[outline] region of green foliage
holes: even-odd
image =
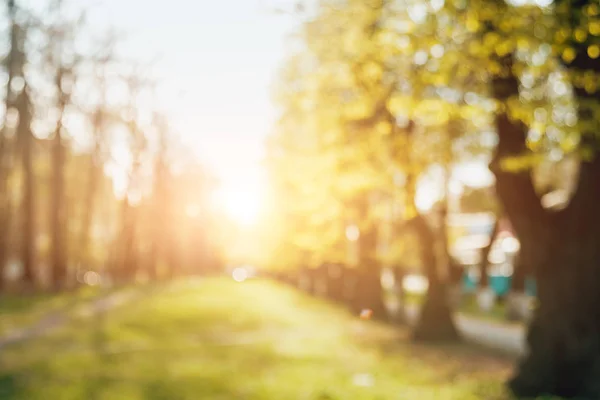
[[[594,155],[592,147],[581,145],[581,136],[599,133],[600,107],[598,96],[600,77],[600,6],[593,0],[560,0],[548,5],[525,1],[511,3],[493,0],[432,2],[358,1],[335,2],[326,0],[319,2],[313,18],[304,24],[298,35],[296,53],[288,59],[279,82],[276,100],[283,110],[272,154],[277,154],[279,162],[270,169],[286,185],[275,186],[277,195],[289,194],[284,204],[295,223],[285,234],[291,250],[300,253],[322,253],[337,246],[344,225],[352,222],[365,227],[381,223],[382,218],[375,208],[370,208],[368,216],[357,214],[354,201],[366,193],[384,194],[385,201],[402,204],[405,219],[414,214],[413,200],[415,189],[408,184],[394,185],[398,177],[417,177],[432,166],[447,166],[475,155],[488,155],[493,144],[486,133],[494,131],[494,116],[505,112],[511,119],[521,121],[528,129],[527,150],[501,162],[502,167],[511,172],[534,170],[536,177],[545,182],[549,164],[560,170],[573,159],[590,160]],[[494,98],[489,84],[498,81],[497,93],[503,92],[502,79],[511,74],[519,79],[519,96]],[[575,173],[570,169],[555,186],[565,186],[565,180],[574,178]]]

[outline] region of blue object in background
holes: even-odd
[[[497,296],[503,296],[507,294],[510,290],[511,284],[511,277],[501,276],[489,276],[488,278],[490,287],[494,291]]]
[[[499,296],[504,296],[509,292],[512,285],[512,277],[496,275],[490,275],[488,278],[489,285],[494,292]],[[476,291],[478,287],[478,280],[471,274],[466,271],[464,272],[462,280],[463,291],[467,293],[472,293]],[[525,283],[525,293],[530,296],[536,297],[536,286],[534,278],[526,278]]]

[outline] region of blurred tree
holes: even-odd
[[[122,202],[120,240],[120,257],[118,268],[116,272],[117,280],[122,283],[135,281],[139,271],[140,264],[138,236],[139,206],[143,198],[142,179],[142,173],[143,159],[147,150],[148,140],[143,129],[138,122],[138,110],[136,106],[136,102],[144,83],[139,75],[139,71],[134,71],[125,79],[128,87],[129,103],[124,111],[123,118],[127,127],[130,158],[130,162],[127,166],[127,186]]]
[[[18,71],[20,70],[19,52],[18,52],[20,29],[15,20],[15,6],[14,2],[8,2],[9,14],[9,50],[4,60],[4,64],[8,77],[6,84],[4,122],[3,120],[0,136],[0,256],[0,290],[4,289],[5,283],[5,270],[9,255],[11,215],[11,192],[9,182],[9,178],[13,161],[13,144],[9,136],[12,130],[14,130],[17,121],[12,121],[9,119],[15,116],[17,92],[16,94],[12,87],[21,85],[13,83],[15,79],[19,79]]]
[[[161,276],[160,265],[165,263],[164,259],[165,253],[165,243],[170,235],[167,231],[167,225],[170,219],[169,211],[173,204],[169,202],[168,173],[167,156],[168,144],[167,140],[168,128],[164,119],[156,115],[154,124],[158,135],[158,150],[155,157],[152,198],[152,232],[151,246],[149,258],[150,265],[149,270],[150,277],[155,280]]]
[[[55,92],[53,109],[57,112],[55,125],[52,135],[52,190],[50,211],[51,215],[51,259],[52,285],[55,290],[61,290],[67,283],[68,264],[67,235],[68,222],[66,194],[65,173],[67,150],[64,136],[66,129],[64,125],[64,120],[67,108],[73,105],[71,97],[77,74],[77,64],[81,61],[74,48],[74,39],[78,33],[76,23],[63,17],[64,9],[62,0],[52,1],[51,23],[43,27],[49,38],[50,45],[47,49],[46,57],[51,74]]]
[[[14,0],[8,0],[9,14],[12,27],[12,34],[14,38],[11,43],[14,47],[10,49],[11,60],[14,70],[12,85],[19,89],[15,94],[14,115],[18,121],[16,135],[20,151],[23,180],[23,198],[21,206],[22,213],[21,258],[23,269],[23,282],[31,289],[35,284],[35,258],[37,238],[36,231],[35,193],[36,193],[33,165],[33,154],[35,142],[35,138],[31,129],[31,124],[33,111],[29,92],[30,90],[24,70],[27,60],[25,52],[25,44],[28,28],[18,23],[16,17],[18,12],[24,12],[15,5]]]
[[[95,269],[98,265],[91,253],[92,238],[98,213],[98,201],[106,188],[103,187],[104,169],[106,158],[109,128],[119,119],[107,104],[106,95],[108,83],[107,69],[114,60],[113,54],[114,40],[113,36],[109,35],[96,56],[92,74],[93,76],[92,82],[99,94],[97,103],[92,106],[87,112],[91,125],[91,132],[92,146],[90,154],[86,159],[88,165],[82,169],[86,171],[86,176],[82,183],[85,188],[85,192],[82,197],[80,223],[76,245],[77,252],[74,257],[80,270]]]

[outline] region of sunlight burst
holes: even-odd
[[[229,185],[221,188],[218,192],[216,198],[217,205],[235,222],[243,226],[251,226],[257,224],[262,205],[262,198],[260,188],[249,185],[242,186],[238,185]]]

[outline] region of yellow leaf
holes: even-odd
[[[587,52],[590,58],[595,59],[599,57],[600,55],[600,46],[596,45],[592,45],[588,47]]]
[[[382,135],[388,135],[391,131],[391,124],[386,121],[382,121],[378,122],[375,128],[376,132],[377,132]]]
[[[575,59],[576,55],[576,53],[574,49],[570,47],[569,47],[565,49],[562,54],[562,58],[565,62],[569,63],[573,61]]]
[[[477,32],[480,26],[480,23],[476,16],[471,16],[467,19],[466,24],[466,28],[471,32]]]
[[[590,34],[594,35],[595,36],[600,36],[600,20],[597,20],[590,22],[588,27]]]
[[[574,36],[575,40],[581,43],[585,42],[588,36],[587,31],[581,28],[577,28],[574,33]]]
[[[484,45],[489,47],[491,48],[495,46],[500,40],[500,36],[497,33],[493,32],[489,32],[491,33],[487,33],[484,37]]]
[[[513,48],[513,43],[508,40],[503,41],[503,42],[496,46],[496,53],[501,57],[506,55],[512,52]]]

